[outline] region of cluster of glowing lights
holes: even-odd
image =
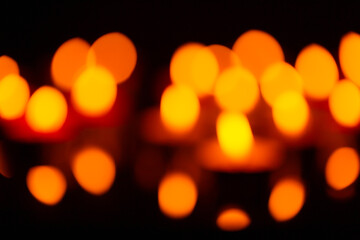
[[[197,155],[192,158],[203,158],[198,166],[216,172],[249,172],[276,171],[282,163],[288,160],[282,150],[286,149],[289,140],[299,140],[300,147],[305,133],[312,133],[313,107],[318,111],[325,111],[314,103],[327,103],[329,116],[335,122],[339,132],[345,129],[355,130],[360,120],[360,71],[358,67],[360,60],[360,35],[353,32],[347,34],[341,39],[339,49],[339,69],[335,59],[330,52],[319,44],[310,44],[300,51],[293,66],[286,61],[281,46],[274,37],[263,31],[251,30],[242,34],[231,48],[217,44],[207,46],[196,42],[186,43],[175,50],[169,65],[171,83],[162,90],[159,106],[153,107],[154,117],[149,126],[167,136],[154,143],[163,144],[171,138],[173,146],[178,146],[194,144]],[[137,55],[135,46],[129,38],[121,33],[114,32],[103,35],[92,44],[80,38],[73,38],[65,42],[56,50],[51,63],[51,75],[54,86],[40,86],[31,93],[28,83],[21,75],[16,61],[5,55],[0,57],[0,118],[7,120],[24,119],[27,125],[35,132],[46,134],[60,131],[68,119],[72,108],[81,115],[93,119],[107,115],[114,106],[119,91],[118,85],[129,79],[136,65]],[[154,174],[148,174],[147,166],[158,166],[165,172],[165,162],[143,155],[135,174],[143,185],[156,185],[159,210],[166,216],[173,219],[182,219],[190,216],[196,207],[200,192],[199,177],[185,162],[177,169],[164,173],[158,169]],[[73,177],[82,189],[95,196],[103,195],[111,189],[116,177],[116,160],[111,153],[98,146],[86,146],[75,152],[69,162]],[[290,175],[279,179],[269,191],[268,210],[273,219],[278,222],[288,221],[298,215],[306,201],[306,185],[299,175]],[[51,165],[40,165],[29,169],[26,180],[27,187],[32,196],[45,205],[56,205],[64,197],[67,187],[67,180],[61,169]],[[324,178],[331,189],[339,191],[349,188],[357,180],[360,169],[360,160],[356,149],[340,145],[329,155],[324,168]],[[221,210],[215,221],[218,228],[224,231],[239,231],[247,228],[253,221],[246,210],[238,207],[228,207]],[[277,132],[287,138],[278,138]],[[148,136],[147,141],[151,141],[152,136]],[[346,77],[340,80],[342,74]]]

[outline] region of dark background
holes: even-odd
[[[91,43],[105,33],[116,31],[126,34],[135,44],[138,54],[138,65],[135,71],[141,71],[140,87],[136,102],[136,111],[141,111],[146,107],[156,103],[150,92],[159,70],[168,66],[171,56],[176,48],[186,42],[195,41],[207,44],[222,44],[230,48],[239,35],[252,28],[263,30],[274,36],[279,42],[284,50],[286,61],[293,64],[299,51],[305,46],[314,42],[322,45],[330,51],[337,61],[337,51],[341,36],[350,31],[360,32],[360,7],[343,1],[242,1],[165,1],[73,1],[65,2],[49,1],[43,2],[33,1],[27,2],[3,1],[0,5],[0,55],[8,55],[18,62],[21,74],[35,87],[51,83],[49,70],[52,56],[57,48],[65,41],[74,37],[80,37]],[[233,202],[245,207],[253,219],[252,226],[240,234],[256,237],[267,237],[268,233],[286,234],[293,233],[298,236],[309,230],[315,230],[324,233],[335,231],[356,230],[360,225],[360,200],[358,194],[346,201],[336,201],[327,195],[323,176],[317,170],[313,160],[315,152],[311,147],[300,153],[303,161],[303,173],[307,188],[307,200],[302,210],[296,218],[286,223],[275,223],[269,215],[267,209],[268,189],[266,173],[256,174],[219,174],[217,186],[218,195],[212,202],[201,198],[193,214],[187,219],[176,221],[164,217],[157,208],[156,193],[143,191],[136,186],[133,179],[131,167],[124,167],[119,171],[113,187],[110,192],[100,197],[94,197],[78,189],[66,193],[62,202],[53,207],[45,206],[33,199],[26,189],[25,174],[28,168],[38,162],[37,157],[42,148],[40,144],[10,141],[2,134],[2,140],[7,156],[12,160],[18,174],[13,178],[0,178],[0,228],[20,230],[25,229],[78,230],[86,232],[97,230],[113,230],[120,234],[127,230],[137,233],[159,231],[169,237],[175,232],[183,233],[192,238],[191,231],[195,230],[221,237],[222,233],[216,230],[214,219],[220,205]],[[203,198],[215,197],[210,194]],[[127,159],[131,162],[131,153]]]

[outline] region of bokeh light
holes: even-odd
[[[71,99],[75,109],[83,115],[90,117],[99,117],[104,115],[109,112],[112,108],[115,102],[117,95],[117,85],[113,76],[108,70],[102,67],[96,66],[86,68],[80,75],[79,75],[74,84],[71,90]]]
[[[103,67],[109,70],[114,77],[116,83],[121,83],[127,80],[130,76],[134,70],[136,65],[137,59],[137,54],[135,46],[131,40],[125,35],[121,33],[117,32],[112,32],[104,35],[97,39],[91,46],[89,54],[89,59],[95,60],[95,64]]]
[[[228,112],[222,112],[218,117],[216,124],[216,129],[218,141],[220,146],[223,151],[227,156],[235,161],[241,161],[250,154],[254,143],[254,140],[251,128],[248,120],[246,116],[240,113]]]
[[[48,86],[43,86],[38,89],[33,93],[28,102],[25,114],[26,121],[30,128],[37,132],[48,133],[58,131],[63,125],[66,119],[68,110],[67,103],[64,97],[60,91],[52,87]]]
[[[294,67],[289,64],[285,62],[279,62],[271,65],[267,68],[262,76],[260,81],[260,85],[261,93],[268,105],[272,106],[276,98],[282,93],[286,91],[292,90],[297,92],[302,93],[303,89],[303,82],[301,77]]]
[[[219,74],[228,68],[238,67],[242,66],[239,58],[237,54],[231,49],[225,46],[218,44],[213,44],[208,46],[208,49],[213,53],[217,60],[219,68]]]
[[[187,133],[192,129],[196,122],[199,116],[200,108],[200,104],[198,99],[195,93],[188,87],[184,85],[176,84],[172,84],[165,89],[163,93],[161,98],[160,109],[160,115],[163,122],[167,129],[172,132],[178,134]]]
[[[351,80],[355,82],[359,87],[360,85],[360,71],[358,65],[359,60],[360,62],[360,35],[357,33],[353,32],[349,32],[341,38],[340,44],[339,47],[339,60],[341,68],[342,71],[346,78]]]
[[[258,84],[254,76],[248,70],[239,67],[229,68],[221,73],[216,82],[214,93],[215,100],[218,104],[223,110],[236,111],[244,113],[248,113],[253,110],[257,103],[259,99],[259,89]]]
[[[51,69],[52,79],[55,85],[59,88],[66,91],[70,91],[71,88],[80,72],[83,71],[86,66],[88,54],[90,48],[90,44],[84,40],[80,38],[72,38],[63,43],[56,51],[53,57],[51,64]]]
[[[28,84],[26,80],[20,76],[16,74],[9,74],[0,80],[0,117],[7,120],[11,120],[19,118],[23,115],[25,111],[26,105],[29,99],[30,92]]]
[[[302,208],[305,201],[305,188],[302,182],[293,178],[285,178],[280,180],[279,180],[273,188],[270,195],[268,206],[270,213],[275,220],[280,222],[290,220],[298,214]]]
[[[303,134],[309,122],[309,107],[304,97],[300,93],[293,91],[287,91],[278,96],[275,101],[272,110],[272,114],[275,125],[280,132],[287,136],[292,137],[297,137]]]
[[[338,82],[334,87],[329,97],[329,105],[330,111],[333,117],[337,123],[343,126],[348,127],[354,127],[358,125],[360,117],[360,92],[357,86],[351,81],[346,79]]]
[[[313,99],[320,100],[326,99],[329,95],[336,82],[339,78],[339,74],[337,66],[335,61],[332,55],[323,47],[317,44],[311,44],[304,48],[298,55],[296,60],[295,67],[298,72],[301,76],[303,80],[303,84],[304,92],[307,96]]]
[[[74,157],[71,166],[73,174],[80,186],[85,190],[90,193],[94,195],[101,195],[107,192],[111,187],[115,179],[116,172],[116,168],[114,160],[111,155],[100,148],[96,147],[91,147],[89,146],[78,151]]]
[[[359,157],[355,149],[348,147],[343,147],[337,149],[332,153],[327,162],[325,168],[325,174],[326,180],[329,186],[336,190],[341,190],[347,187],[353,183],[358,177],[359,173]]]
[[[30,168],[27,174],[26,181],[28,189],[33,196],[39,201],[47,205],[54,205],[61,201],[66,191],[67,185],[66,180],[64,176],[60,170],[52,166],[47,166],[43,165],[41,166],[37,166]]]
[[[160,209],[162,213],[171,218],[179,219],[180,218],[185,218],[191,214],[196,204],[198,195],[197,189],[196,185],[191,177],[184,173],[174,172],[166,175],[161,181],[159,185],[158,192],[158,202]]]
[[[189,43],[179,47],[172,56],[170,64],[170,74],[172,82],[178,84],[184,84],[188,86],[194,90],[196,94],[200,97],[211,94],[212,93],[215,81],[219,72],[218,62],[215,56],[211,50],[203,45],[198,43]]]
[[[0,80],[6,76],[6,75],[13,74],[19,75],[20,73],[19,67],[16,61],[10,57],[5,55],[2,55],[0,58]]]
[[[267,33],[263,31],[257,30],[250,30],[239,36],[239,38],[235,42],[232,48],[235,53],[239,56],[241,63],[244,67],[250,70],[259,81],[263,73],[267,67],[276,62],[280,61],[284,61],[284,55],[282,49],[280,45],[274,37]]]
[[[238,231],[242,230],[246,228],[250,225],[251,221],[250,217],[249,216],[246,212],[241,209],[237,208],[228,208],[222,211],[221,211],[217,218],[216,223],[219,228],[224,231]]]

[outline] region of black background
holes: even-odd
[[[51,1],[41,2],[35,1],[25,2],[3,1],[0,6],[0,55],[8,55],[18,62],[21,74],[35,87],[51,83],[50,70],[51,59],[56,49],[65,41],[74,37],[81,37],[91,43],[105,33],[116,31],[126,34],[135,44],[138,54],[138,65],[135,71],[141,71],[140,88],[136,101],[136,111],[157,103],[151,96],[150,91],[157,73],[162,68],[167,67],[174,50],[183,43],[194,41],[210,44],[218,43],[230,47],[240,34],[250,29],[260,29],[272,34],[279,42],[284,50],[286,61],[293,64],[299,51],[305,46],[314,42],[322,45],[330,51],[337,61],[338,47],[341,36],[350,31],[360,32],[360,6],[342,1],[311,1],[307,2],[279,1],[255,1],[246,1],[76,1],[63,2]],[[33,199],[25,187],[25,174],[28,168],[38,162],[37,158],[41,149],[41,145],[10,141],[3,134],[2,139],[5,150],[15,166],[17,175],[9,179],[0,177],[0,228],[41,230],[50,229],[59,231],[76,230],[87,232],[95,230],[114,230],[119,236],[128,230],[137,233],[158,231],[171,237],[176,232],[186,233],[191,239],[193,230],[216,235],[209,236],[222,236],[221,232],[217,231],[214,222],[218,207],[223,203],[235,202],[246,208],[254,220],[250,228],[241,233],[256,237],[267,237],[269,233],[296,233],[292,236],[302,236],[304,231],[315,230],[324,233],[335,231],[355,230],[360,227],[360,200],[358,195],[343,202],[331,199],[326,193],[326,187],[322,175],[317,170],[313,161],[314,149],[305,149],[301,154],[307,188],[307,200],[303,209],[296,218],[286,223],[277,223],[272,220],[267,211],[266,205],[269,192],[267,184],[268,174],[219,174],[217,189],[219,196],[213,201],[199,199],[199,203],[192,216],[184,220],[174,221],[163,216],[158,209],[157,204],[156,193],[141,191],[134,182],[131,168],[126,166],[119,171],[113,187],[109,193],[100,197],[93,197],[79,189],[68,192],[61,203],[53,207],[45,206]]]

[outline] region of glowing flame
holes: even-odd
[[[232,50],[222,45],[217,44],[213,44],[208,46],[208,49],[213,53],[217,60],[219,68],[219,73],[221,73],[228,68],[238,67],[242,66],[239,58],[237,54]]]
[[[77,181],[83,189],[92,194],[97,195],[101,195],[107,192],[111,187],[113,183],[115,178],[116,170],[115,163],[112,157],[106,152],[99,148],[95,147],[88,147],[79,151],[75,156],[72,162],[72,170],[75,177]]]
[[[54,88],[49,86],[43,86],[36,90],[30,98],[25,113],[26,121],[31,128],[35,131],[45,133],[54,132],[60,129],[63,125],[66,119],[68,110],[66,101],[64,97],[61,92]]]
[[[268,204],[269,210],[272,216],[275,220],[280,222],[289,220],[296,216],[302,208],[305,200],[305,189],[303,183],[297,180],[290,178],[285,178],[276,183],[271,192]]]
[[[5,55],[2,55],[0,58],[0,80],[6,76],[6,75],[13,74],[18,75],[20,74],[19,69],[17,62],[13,59]]]
[[[227,209],[226,209],[221,212],[220,213],[217,218],[216,223],[219,228],[224,231],[238,231],[242,230],[246,228],[250,225],[251,221],[251,220],[247,213],[241,209],[237,208],[229,208]]]
[[[358,65],[359,60],[360,62],[360,35],[354,32],[350,32],[345,35],[342,38],[340,42],[339,49],[339,59],[341,68],[343,73],[344,73],[345,77],[353,81],[359,86],[360,86],[360,71]]]
[[[194,182],[191,177],[186,174],[182,173],[172,173],[167,175],[161,180],[158,191],[158,201],[160,209],[166,216],[177,219],[180,218],[184,218],[191,214],[196,204],[198,195],[196,186]]]
[[[325,175],[328,185],[337,190],[340,190],[345,188],[352,184],[357,178],[359,174],[359,157],[356,151],[352,148],[347,147],[343,147],[336,150],[332,153],[328,160],[326,164],[325,171]]]
[[[63,197],[65,193],[67,187],[66,180],[61,171],[54,167],[50,166],[37,166],[33,167],[28,171],[26,180],[28,189],[33,196],[39,201],[45,204],[50,205],[54,205],[58,203]]]

